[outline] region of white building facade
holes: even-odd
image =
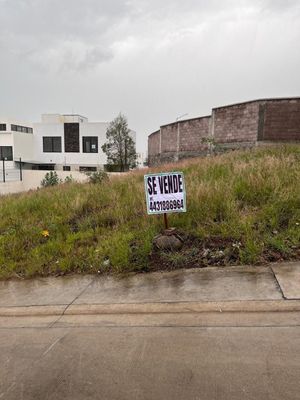
[[[79,115],[43,114],[40,123],[27,124],[17,123],[16,121],[0,120],[0,159],[4,159],[8,162],[16,165],[21,161],[24,169],[56,170],[75,171],[95,171],[104,168],[107,161],[106,157],[101,148],[106,140],[106,132],[109,122],[89,122],[87,118]],[[131,131],[134,142],[136,138],[135,132]]]
[[[33,125],[19,121],[13,120],[1,119],[0,124],[0,160],[5,160],[7,166],[11,168],[15,166],[15,162],[17,162],[21,159],[25,159],[32,160],[33,158],[34,139],[33,136]]]

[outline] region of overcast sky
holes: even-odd
[[[300,96],[300,0],[87,0],[0,0],[0,115],[39,122],[41,113],[77,113],[87,116],[90,121],[104,121],[113,119],[120,111],[127,115],[130,127],[137,132],[138,150],[146,150],[146,137],[162,124],[174,121],[180,114],[189,113],[189,117],[209,114],[213,107],[256,98],[294,96]]]

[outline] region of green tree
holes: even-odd
[[[137,157],[136,152],[135,143],[133,139],[130,135],[130,130],[128,126],[127,118],[120,113],[110,124],[106,132],[106,137],[107,141],[102,147],[103,152],[106,154],[107,158],[108,165],[117,167],[120,171],[124,172],[128,168],[132,168],[136,167],[136,159]]]

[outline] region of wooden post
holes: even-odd
[[[168,224],[167,213],[162,214],[164,215],[164,222],[165,228],[167,231],[168,227]]]

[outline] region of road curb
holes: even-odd
[[[21,306],[13,307],[15,306],[9,307],[0,307],[0,317],[9,317],[42,316],[58,316],[63,315],[67,305],[44,305],[40,306],[36,305],[34,306]]]
[[[291,312],[300,311],[300,300],[278,300],[258,301],[252,300],[250,301],[205,302],[193,302],[149,303],[128,303],[106,304],[73,304],[69,306],[65,305],[12,307],[0,307],[0,317],[15,317],[38,316],[84,315],[122,314],[161,314],[166,313],[170,314],[189,313],[206,313],[235,312]]]

